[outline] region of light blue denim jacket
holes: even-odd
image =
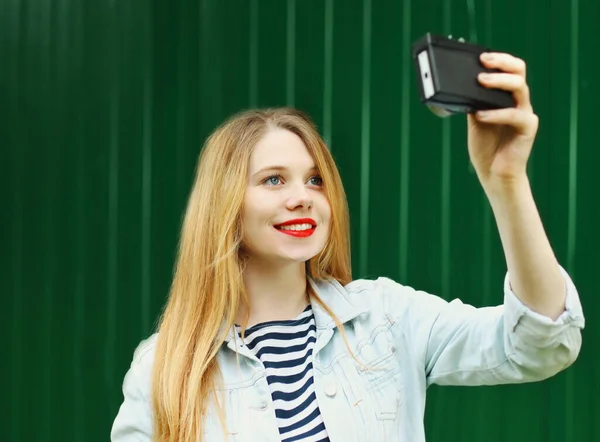
[[[425,442],[423,422],[426,390],[429,385],[485,385],[529,382],[543,380],[566,368],[574,362],[580,350],[584,318],[577,291],[568,275],[561,269],[566,281],[567,299],[565,312],[555,321],[532,311],[522,304],[511,290],[507,275],[504,285],[504,302],[502,306],[475,309],[456,300],[448,302],[440,298],[399,284],[387,278],[354,281],[345,287],[334,281],[310,281],[319,296],[343,323],[350,348],[363,367],[350,355],[340,333],[331,317],[317,304],[312,305],[317,327],[317,339],[314,349],[314,379],[317,399],[331,442],[383,441]],[[229,437],[232,442],[271,442],[280,441],[272,400],[262,364],[242,343],[240,338],[231,333],[217,356],[223,376],[223,394]],[[152,440],[151,377],[156,339],[154,335],[139,345],[123,384],[124,399],[113,425],[111,437],[112,442],[148,442]],[[206,417],[205,442],[226,441],[214,407]]]

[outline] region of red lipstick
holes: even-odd
[[[316,223],[313,219],[309,218],[300,218],[298,219],[292,219],[276,225],[274,227],[280,232],[294,237],[303,238],[311,236],[315,231],[316,227]],[[282,227],[293,225],[301,225],[304,224],[310,224],[311,228],[299,230],[293,230],[285,229]]]

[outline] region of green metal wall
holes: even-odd
[[[466,37],[526,58],[534,105],[542,121],[530,168],[536,198],[555,251],[578,285],[588,319],[581,356],[573,368],[549,381],[531,385],[487,388],[431,388],[426,419],[429,442],[600,442],[600,380],[596,355],[600,334],[596,318],[600,310],[596,280],[600,259],[598,176],[598,59],[600,4],[599,0],[395,0],[185,0],[153,1],[0,0],[0,126],[2,207],[0,217],[2,322],[2,441],[105,442],[122,397],[120,387],[135,345],[150,332],[168,291],[180,222],[200,145],[207,134],[230,113],[251,106],[295,105],[311,113],[331,146],[346,184],[352,214],[353,262],[356,277],[384,275],[448,298],[457,297],[476,305],[500,303],[505,265],[491,213],[467,160],[464,118],[438,119],[419,104],[409,51],[411,42],[428,31]]]

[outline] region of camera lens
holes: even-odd
[[[432,113],[437,116],[443,118],[449,117],[449,116],[453,115],[453,113],[441,107],[429,104],[427,106]]]

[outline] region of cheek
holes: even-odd
[[[242,237],[244,243],[248,244],[248,240],[249,242],[255,234],[254,232],[256,228],[256,213],[255,209],[251,203],[246,202],[242,211]]]
[[[264,222],[262,224],[255,209],[248,207],[248,210],[243,211],[242,232],[242,242],[245,248],[249,251],[256,250],[264,241],[263,232],[260,225],[264,226]]]
[[[330,205],[327,199],[323,198],[319,204],[319,213],[322,223],[326,225],[325,234],[328,237],[331,231],[332,213]]]
[[[322,196],[322,200],[320,201],[320,205],[322,217],[325,220],[330,224],[332,212],[331,207],[331,206],[328,200],[325,196]]]
[[[270,221],[269,211],[267,209],[266,204],[260,203],[264,201],[259,198],[253,198],[251,199],[247,199],[243,211],[243,220],[245,230],[251,232],[263,227]]]

